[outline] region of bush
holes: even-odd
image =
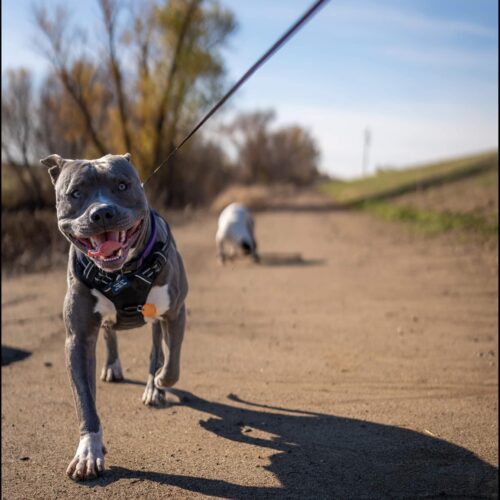
[[[45,270],[55,266],[60,266],[66,264],[69,244],[58,229],[55,210],[46,209],[41,210],[2,211],[2,226],[1,230],[2,240],[2,262],[4,272],[8,274],[16,272],[37,271]]]

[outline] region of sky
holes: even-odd
[[[320,169],[328,174],[345,179],[359,177],[363,172],[363,142],[365,130],[370,130],[367,174],[381,167],[402,168],[425,162],[498,148],[498,1],[494,0],[332,0],[237,92],[216,120],[229,119],[235,112],[274,109],[277,115],[276,126],[298,124],[308,129],[321,149]],[[311,4],[313,0],[222,0],[236,15],[238,28],[224,51],[229,82],[235,82]],[[2,70],[25,65],[41,78],[48,66],[36,49],[30,11],[33,0],[2,0]],[[100,28],[96,0],[65,0],[75,17],[92,30]],[[55,4],[57,0],[44,0],[47,5]]]

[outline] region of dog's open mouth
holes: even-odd
[[[88,238],[73,238],[85,249],[88,256],[101,262],[107,264],[112,263],[126,257],[129,249],[135,242],[139,234],[141,225],[144,220],[140,219],[127,229],[119,231],[115,230],[108,231],[93,235]]]

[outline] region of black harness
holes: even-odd
[[[167,225],[168,234],[167,242],[155,242],[147,256],[135,259],[126,265],[122,270],[114,272],[106,272],[101,269],[89,258],[77,250],[74,268],[77,278],[90,288],[98,290],[114,304],[117,312],[116,322],[112,327],[117,330],[122,330],[136,328],[145,325],[143,308],[153,284],[167,262],[167,253],[171,240],[170,231]],[[152,230],[152,237],[156,235],[156,226]],[[154,217],[151,213],[151,220],[155,225]]]

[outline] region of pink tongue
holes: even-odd
[[[107,240],[98,245],[96,249],[92,249],[88,250],[87,255],[91,257],[102,257],[106,258],[111,256],[118,249],[122,248],[122,244],[120,242],[116,241]]]

